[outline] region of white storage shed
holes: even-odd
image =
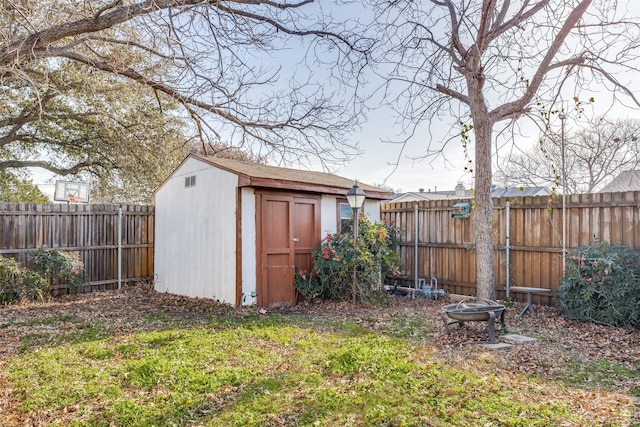
[[[295,268],[310,269],[310,252],[318,247],[324,234],[338,232],[341,222],[348,220],[352,214],[345,196],[355,181],[332,174],[276,167],[191,154],[187,157],[155,193],[155,221],[154,286],[156,291],[193,297],[209,298],[237,306],[255,304],[266,307],[294,305],[296,297],[293,285]],[[392,192],[358,182],[367,197],[362,211],[373,221],[380,220],[380,202],[394,198]]]

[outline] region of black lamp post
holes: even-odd
[[[349,205],[353,211],[353,228],[354,248],[355,250],[358,234],[358,211],[362,206],[366,197],[365,193],[359,187],[356,181],[353,187],[348,191],[346,195]],[[354,304],[357,300],[357,283],[356,268],[354,264],[352,287],[352,296]]]
[[[358,211],[363,205],[366,195],[361,188],[357,184],[357,180],[352,188],[348,191],[346,195],[349,205],[353,211],[353,216],[354,220],[353,224],[354,246],[356,242],[358,234]]]

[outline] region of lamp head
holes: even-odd
[[[353,209],[357,209],[361,208],[364,202],[366,195],[361,188],[357,184],[357,180],[353,187],[347,192],[346,197],[350,207]]]

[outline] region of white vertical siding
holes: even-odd
[[[332,195],[323,195],[321,201],[321,237],[324,238],[328,234],[332,234],[337,232],[337,197]]]
[[[257,257],[256,212],[256,202],[255,193],[252,188],[243,188],[241,194],[242,200],[241,202],[242,210],[241,214],[242,218],[242,293],[241,305],[251,305],[256,302],[257,270]]]
[[[377,200],[369,200],[365,199],[365,202],[363,208],[365,214],[371,222],[379,222],[380,220],[381,201]]]
[[[237,175],[212,167],[194,158],[189,158],[183,164],[156,193],[156,210],[154,266],[155,272],[155,289],[160,292],[165,292],[193,297],[211,298],[225,303],[235,304],[236,262],[236,199]],[[186,188],[184,179],[189,176],[196,176],[195,186]]]

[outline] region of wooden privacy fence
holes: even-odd
[[[154,207],[138,205],[123,206],[94,204],[49,204],[45,205],[29,204],[12,204],[0,203],[0,255],[13,257],[23,265],[27,264],[27,254],[30,250],[41,247],[79,252],[81,258],[84,263],[87,285],[84,290],[117,288],[119,279],[121,283],[151,280],[153,275],[154,233]],[[119,248],[121,252],[121,275],[118,274]]]
[[[493,215],[494,271],[498,298],[505,298],[507,286],[523,286],[557,290],[562,276],[563,219],[562,197],[537,196],[525,197],[495,198]],[[468,199],[389,203],[382,207],[382,219],[404,230],[400,251],[405,276],[415,277],[416,266],[418,278],[437,278],[438,284],[450,293],[475,296],[475,258],[473,241],[472,218],[452,218],[452,206],[459,202],[472,202]],[[601,242],[630,247],[640,250],[640,191],[634,192],[581,194],[566,196],[566,245],[568,257],[574,248]],[[540,296],[540,302],[549,303],[549,297]]]

